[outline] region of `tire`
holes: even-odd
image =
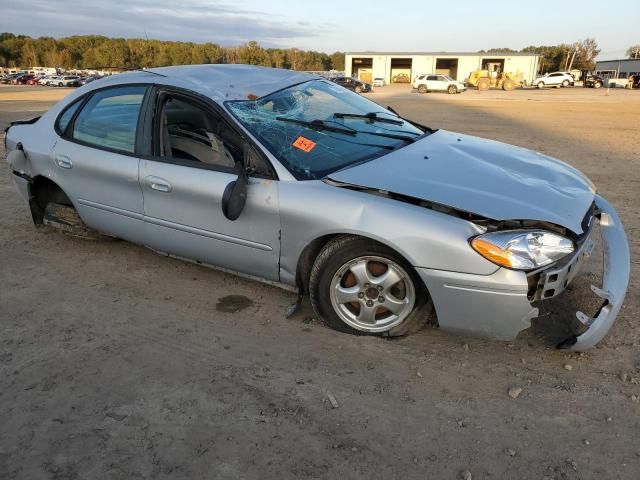
[[[598,89],[602,87],[602,83],[598,81],[597,81],[593,84],[593,88],[594,88]]]
[[[511,91],[515,88],[515,84],[512,80],[508,79],[506,79],[503,81],[502,88],[504,91]]]
[[[490,87],[490,82],[488,78],[480,78],[477,83],[477,89],[480,91],[487,91]]]
[[[569,87],[570,84],[569,80],[564,80],[561,85],[565,88]]]
[[[357,93],[359,94],[362,93],[362,87],[360,86],[356,86],[354,90],[356,94]]]
[[[450,94],[456,94],[458,91],[456,86],[455,85],[451,85],[447,88],[447,92]]]
[[[417,89],[420,94],[424,94],[428,92],[427,86],[423,84],[422,84],[418,86],[418,89]]]
[[[536,85],[537,88],[539,89],[543,89],[545,85],[544,82],[538,82]]]
[[[58,87],[62,87],[63,85],[62,81],[61,83],[60,81],[58,84]]]
[[[413,268],[399,255],[389,248],[370,239],[356,236],[342,236],[331,241],[320,252],[313,265],[309,282],[309,293],[312,306],[317,315],[335,330],[356,335],[368,335],[391,336],[405,335],[419,330],[424,327],[432,316],[433,309],[431,300],[425,288]],[[396,311],[386,309],[384,305],[393,306]]]

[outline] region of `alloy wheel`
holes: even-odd
[[[330,286],[330,295],[332,307],[341,320],[353,328],[364,332],[377,333],[389,330],[403,322],[413,310],[416,300],[415,288],[409,274],[397,263],[387,258],[375,256],[356,257],[338,269],[332,279]]]

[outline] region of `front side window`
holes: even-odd
[[[72,135],[73,139],[95,146],[131,153],[135,151],[135,143],[138,120],[146,88],[142,86],[125,86],[112,88],[99,91],[94,94],[79,113],[74,122]]]
[[[160,141],[161,156],[178,160],[185,160],[230,169],[234,167],[235,162],[242,160],[243,150],[243,141],[236,131],[231,128],[220,116],[194,102],[184,98],[170,95],[165,98],[162,105]]]
[[[247,101],[230,101],[225,104],[231,112],[297,179],[304,180],[321,178],[333,172],[383,155],[410,143],[424,132],[368,99],[323,80],[314,80],[292,86],[255,100]]]

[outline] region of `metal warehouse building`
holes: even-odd
[[[472,71],[480,69],[495,72],[511,72],[520,76],[521,80],[531,83],[535,77],[539,63],[539,56],[535,54],[513,53],[489,53],[409,52],[348,52],[345,57],[345,75],[356,77],[365,82],[370,82],[375,78],[383,78],[387,84],[394,83],[398,80],[412,81],[417,75],[431,73],[446,74],[459,81],[464,81]]]
[[[612,60],[596,61],[596,70],[606,78],[626,78],[633,74],[640,74],[640,59],[622,59],[618,60]]]

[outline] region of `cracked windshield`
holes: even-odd
[[[245,127],[299,180],[318,179],[338,170],[375,158],[414,142],[425,132],[378,105],[341,87],[323,80],[313,80],[274,93],[253,101],[243,101],[227,102],[227,106]]]

